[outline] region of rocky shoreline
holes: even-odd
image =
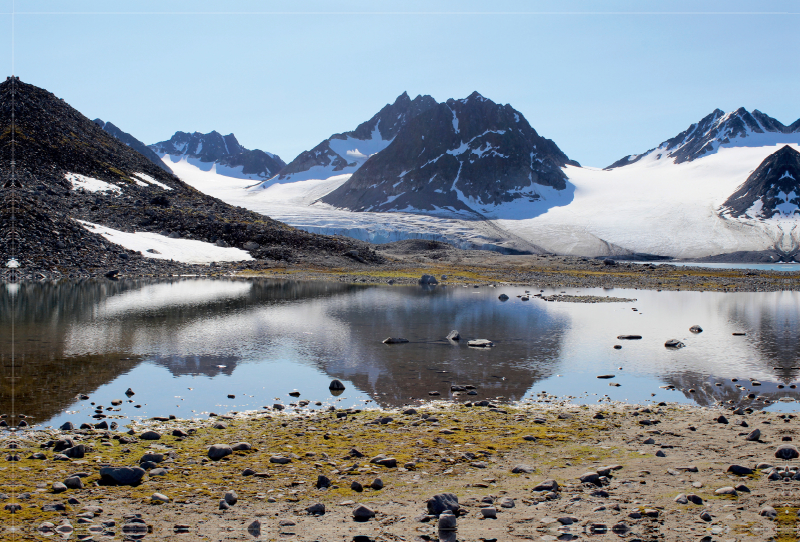
[[[206,419],[183,420],[161,417],[113,430],[104,425],[35,430],[22,426],[2,432],[3,538],[36,539],[54,532],[113,537],[138,536],[155,540],[185,539],[189,536],[245,540],[286,538],[297,540],[575,540],[585,538],[639,540],[796,540],[799,504],[794,497],[797,487],[796,416],[748,409],[728,411],[673,404],[578,406],[542,394],[535,400],[513,405],[487,401],[460,404],[437,402],[391,410],[316,408],[309,401],[297,401],[295,409],[276,404],[260,412],[217,414]],[[454,522],[457,530],[439,530]]]

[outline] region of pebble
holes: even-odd
[[[157,492],[151,495],[151,500],[155,501],[164,502],[170,502],[171,499],[165,495]]]

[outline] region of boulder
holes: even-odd
[[[335,380],[332,380],[329,386],[330,391],[331,390],[344,390],[345,388],[344,384],[339,380],[337,379],[333,379]]]
[[[381,341],[385,344],[395,344],[408,343],[409,341],[410,340],[404,338],[398,337],[389,337]]]
[[[671,349],[679,349],[685,347],[685,344],[680,341],[676,339],[670,339],[665,342],[665,347]]]
[[[786,444],[778,446],[775,452],[774,456],[777,458],[787,460],[795,459],[800,457],[800,454],[795,446]]]
[[[109,484],[122,485],[129,485],[133,486],[139,484],[145,473],[145,470],[139,467],[102,467],[99,472],[102,481]]]
[[[528,465],[524,464],[520,464],[515,466],[514,466],[511,471],[511,472],[516,474],[525,473],[531,473],[536,472],[534,468]]]
[[[492,341],[485,339],[476,339],[468,341],[468,346],[473,347],[478,347],[482,348],[489,347],[493,347],[494,343]]]
[[[460,334],[457,330],[453,330],[445,337],[449,340],[457,341],[461,339]]]
[[[357,505],[352,511],[352,515],[355,521],[366,521],[375,516],[375,511],[368,507],[364,505]]]

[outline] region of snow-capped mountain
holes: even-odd
[[[723,203],[721,214],[735,217],[747,217],[757,219],[784,218],[793,218],[800,213],[800,153],[787,145],[766,158],[738,189]]]
[[[648,156],[655,156],[657,160],[669,160],[676,164],[688,162],[715,152],[722,148],[774,145],[783,141],[782,135],[795,133],[800,134],[800,119],[788,126],[757,110],[749,112],[742,107],[735,111],[727,113],[717,109],[697,123],[692,124],[688,129],[674,137],[661,143],[661,145],[642,154],[626,156],[607,167],[611,169],[632,164]]]
[[[213,169],[224,176],[257,180],[261,180],[272,177],[286,165],[279,156],[256,149],[250,150],[241,146],[233,134],[223,136],[214,130],[206,135],[198,132],[190,133],[178,131],[170,139],[148,146],[167,163],[186,160],[205,170]]]
[[[475,92],[466,98],[437,104],[407,122],[387,148],[371,158],[342,185],[325,196],[322,201],[336,207],[359,211],[395,211],[406,210],[411,212],[470,211],[493,214],[503,204],[519,201],[533,204],[543,212],[546,207],[555,204],[565,205],[572,197],[562,168],[567,164],[576,165],[553,142],[538,135],[521,113],[509,105],[499,105]],[[535,204],[548,200],[545,206]]]
[[[259,188],[265,188],[271,184],[291,182],[312,179],[326,179],[332,176],[355,172],[370,156],[383,150],[392,142],[399,131],[411,118],[436,105],[436,101],[430,96],[419,95],[412,101],[405,91],[392,104],[388,104],[369,120],[359,125],[355,130],[333,135],[310,150],[302,153],[282,169],[276,177],[262,184]]]
[[[106,122],[98,118],[93,121],[106,132],[141,154],[155,164],[169,173],[173,173],[168,165],[152,150],[142,142],[130,134],[125,132],[110,122]]]

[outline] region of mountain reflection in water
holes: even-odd
[[[16,412],[32,416],[34,424],[90,421],[91,408],[75,397],[82,392],[103,406],[133,386],[140,409],[125,401],[119,412],[107,412],[124,422],[135,417],[174,414],[184,417],[215,411],[257,409],[279,400],[289,403],[288,391],[299,389],[303,399],[360,403],[370,399],[381,406],[397,406],[425,398],[433,391],[449,398],[451,384],[474,384],[479,395],[461,396],[459,400],[503,397],[510,401],[530,397],[543,390],[589,403],[598,399],[688,401],[706,405],[721,401],[761,408],[764,402],[746,399],[750,390],[773,400],[800,397],[797,390],[788,388],[800,371],[800,347],[797,342],[800,301],[797,293],[719,293],[585,290],[581,293],[636,298],[637,302],[588,304],[523,301],[516,297],[524,288],[396,287],[258,279],[178,279],[170,280],[96,280],[8,285],[0,289],[0,356],[3,360],[0,412],[11,413],[12,384]],[[333,377],[347,383],[345,396],[334,400],[326,388]],[[497,343],[493,349],[468,348],[467,339],[487,338]],[[683,340],[687,347],[676,351],[664,349],[665,339]],[[387,346],[380,341],[389,336],[406,337],[410,343]],[[618,341],[616,335],[636,333],[645,337],[639,341]],[[452,328],[461,331],[462,342],[443,339]],[[614,373],[618,388],[595,376]],[[693,323],[706,330],[697,336],[687,330]],[[738,390],[730,379],[739,378],[749,391]],[[16,379],[10,379],[12,341]],[[502,291],[512,297],[505,304],[496,298]],[[750,387],[748,377],[762,381],[761,387]],[[675,392],[658,388],[672,384]]]

